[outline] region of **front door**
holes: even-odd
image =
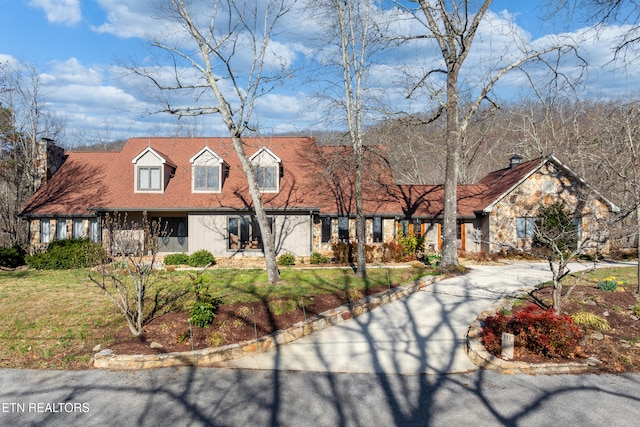
[[[185,253],[188,249],[188,231],[187,226],[188,222],[187,217],[169,217],[167,218],[161,218],[161,237],[158,238],[159,242],[158,247],[159,252]]]

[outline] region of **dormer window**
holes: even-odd
[[[194,166],[194,189],[197,191],[219,191],[220,187],[219,183],[220,171],[220,167],[216,165],[217,166]]]
[[[256,176],[257,184],[261,191],[277,191],[277,168],[274,166],[255,166],[254,168]]]
[[[161,190],[161,174],[160,167],[148,167],[138,166],[138,190],[145,191],[157,191]]]
[[[264,192],[279,192],[279,187],[281,174],[281,159],[271,151],[265,147],[262,147],[254,154],[250,158],[256,176],[257,184],[260,190]]]
[[[192,188],[193,192],[220,192],[222,187],[223,175],[222,175],[225,165],[221,157],[219,156],[208,147],[205,147],[190,159],[192,166]]]
[[[132,161],[135,168],[135,192],[163,192],[174,173],[177,166],[164,155],[150,147],[147,147],[137,156]]]

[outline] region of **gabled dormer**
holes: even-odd
[[[249,158],[252,164],[256,175],[258,186],[262,192],[271,192],[275,193],[279,192],[280,177],[282,176],[282,160],[270,150],[263,146],[254,154]]]
[[[170,178],[175,173],[176,165],[166,156],[150,147],[146,148],[132,160],[134,167],[134,192],[164,192]]]
[[[212,150],[208,147],[204,147],[189,160],[192,165],[192,192],[197,193],[213,193],[220,192],[226,172],[228,168],[225,162]]]

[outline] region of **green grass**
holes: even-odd
[[[614,267],[612,268],[605,268],[596,270],[585,275],[585,279],[589,280],[595,284],[599,281],[611,276],[615,276],[616,280],[623,281],[625,288],[637,288],[637,267]]]
[[[7,272],[0,274],[0,367],[59,368],[87,367],[94,347],[99,344],[104,347],[114,340],[115,333],[127,325],[113,304],[97,287],[87,284],[82,270],[54,271],[27,270],[18,272]],[[358,279],[352,270],[335,268],[305,269],[281,269],[283,283],[269,284],[264,269],[210,269],[203,273],[209,286],[211,296],[223,298],[224,303],[263,301],[275,298],[298,300],[307,295],[359,290],[365,295],[367,288],[407,283],[433,271],[422,268],[407,268],[391,269],[370,267],[367,280]],[[187,307],[194,298],[190,282],[185,272],[162,273],[162,280],[156,286],[171,292],[186,294],[176,305],[178,309]]]
[[[570,285],[574,283],[574,279],[569,276],[577,277],[581,277],[581,281],[580,285],[597,286],[598,281],[611,276],[615,276],[617,281],[618,280],[625,282],[622,286],[629,290],[637,289],[637,267],[614,267],[610,268],[602,268],[583,274],[578,271],[568,276],[563,280],[563,284]],[[539,287],[552,286],[552,282],[551,281],[539,284]]]

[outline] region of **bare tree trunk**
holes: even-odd
[[[563,53],[571,48],[565,45],[551,46],[538,52],[523,51],[521,58],[490,73],[478,87],[471,91],[459,87],[459,72],[472,48],[473,42],[479,26],[493,0],[472,1],[468,0],[416,0],[420,7],[407,6],[405,2],[395,1],[398,6],[414,16],[419,24],[425,28],[425,33],[407,37],[407,40],[433,39],[438,45],[442,60],[441,64],[432,64],[426,67],[426,72],[420,72],[417,77],[417,83],[409,89],[409,98],[421,87],[430,87],[433,92],[440,94],[441,86],[439,78],[432,82],[433,75],[446,75],[446,99],[441,100],[438,111],[430,121],[436,120],[443,111],[446,115],[446,152],[442,264],[443,268],[458,267],[456,230],[457,208],[457,185],[459,181],[459,161],[469,123],[484,101],[488,103],[494,108],[495,104],[489,96],[495,85],[504,75],[528,61],[536,59],[544,61],[543,54],[550,52]],[[471,96],[468,105],[460,106],[460,93],[461,89]],[[562,73],[552,73],[556,78]]]
[[[192,105],[172,106],[168,100],[161,100],[167,105],[161,111],[181,116],[198,116],[204,114],[219,114],[227,129],[247,180],[256,218],[263,238],[263,248],[269,283],[279,282],[281,278],[277,267],[275,243],[262,202],[261,194],[251,162],[245,152],[242,136],[246,130],[252,130],[249,124],[256,100],[261,95],[267,93],[286,73],[286,65],[282,63],[282,72],[276,70],[270,76],[265,63],[278,21],[291,7],[285,0],[273,0],[257,2],[250,0],[228,0],[224,2],[212,2],[211,17],[204,25],[200,19],[193,20],[191,15],[196,9],[191,2],[183,0],[169,0],[164,15],[176,21],[184,31],[184,35],[193,40],[194,46],[187,48],[173,42],[175,34],[168,34],[165,40],[152,40],[152,46],[165,50],[181,62],[185,60],[200,74],[201,80],[183,80],[182,72],[175,72],[173,83],[167,84],[163,78],[157,78],[144,69],[132,67],[131,71],[148,79],[162,91],[174,91],[201,99],[203,92],[212,95],[214,102],[210,105]],[[250,64],[244,63],[242,58],[251,58]]]
[[[234,148],[240,160],[242,167],[248,182],[249,189],[254,205],[255,213],[261,232],[263,243],[263,249],[265,257],[265,265],[267,272],[269,283],[275,283],[281,280],[276,258],[275,241],[272,234],[272,231],[269,226],[267,216],[262,202],[260,190],[258,186],[254,170],[244,149],[244,144],[240,136],[236,135],[232,139]]]
[[[446,108],[447,118],[447,144],[445,171],[444,198],[444,216],[442,237],[443,239],[443,244],[441,265],[445,268],[452,268],[458,266],[457,241],[457,189],[459,169],[459,148],[461,144],[461,139],[458,108],[458,98],[457,77],[458,67],[449,70],[447,81],[447,104]]]
[[[365,106],[363,102],[363,89],[365,74],[368,68],[367,56],[369,48],[369,14],[371,6],[370,1],[332,0],[330,7],[326,9],[328,18],[336,23],[339,30],[338,39],[338,44],[340,51],[339,67],[342,72],[342,80],[344,97],[342,102],[349,133],[350,142],[352,146],[355,166],[355,181],[354,186],[356,206],[357,277],[366,278],[366,221],[363,200],[363,160],[364,156],[363,127],[363,117]],[[327,6],[318,3],[322,8]]]
[[[636,203],[636,238],[637,260],[637,291],[640,295],[640,203]],[[638,199],[640,202],[640,195],[638,195]],[[638,191],[638,189],[635,190]]]
[[[362,175],[363,161],[363,149],[361,141],[359,144],[354,144],[354,156],[356,163],[356,168],[355,172],[356,176],[355,183],[356,209],[356,229],[357,251],[357,276],[361,278],[366,278],[366,219],[364,215],[363,198],[363,179]]]

